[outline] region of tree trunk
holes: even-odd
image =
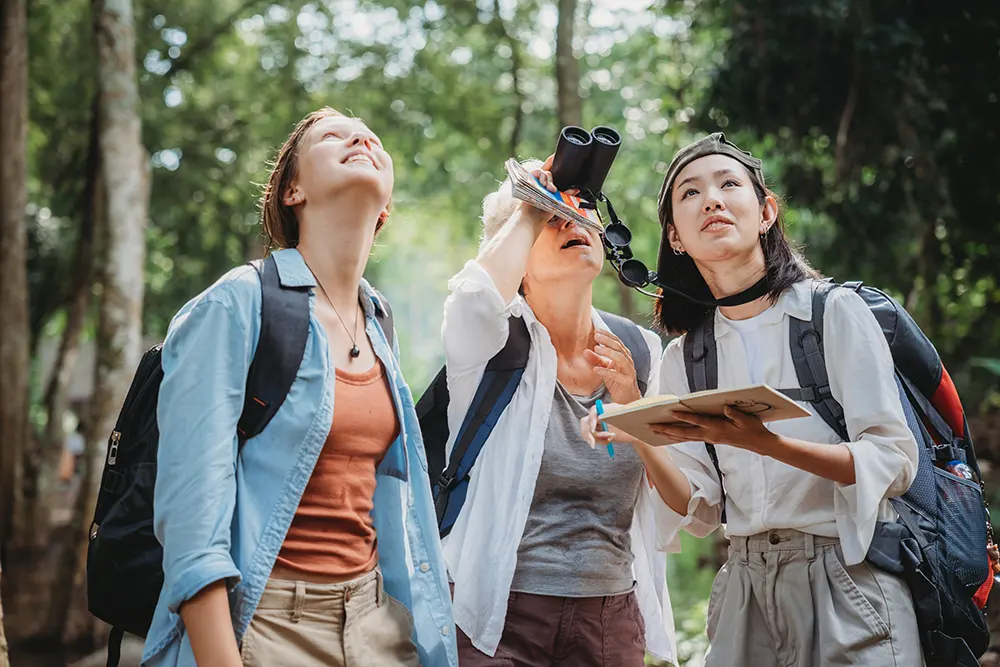
[[[575,20],[577,0],[558,0],[558,13],[556,43],[556,54],[557,112],[560,126],[573,125],[582,126],[582,102],[579,92],[579,64],[573,52],[573,40],[575,29]]]
[[[144,233],[149,199],[148,159],[142,145],[135,54],[132,0],[93,0],[98,62],[98,101],[100,124],[99,135],[104,213],[97,221],[103,248],[101,268],[101,298],[97,339],[97,359],[93,395],[85,430],[84,475],[74,513],[74,527],[79,537],[66,556],[75,558],[75,567],[66,567],[61,581],[56,586],[52,603],[63,614],[63,643],[92,638],[93,621],[86,610],[84,582],[90,515],[96,502],[99,462],[138,361],[141,348],[141,321],[145,251]]]
[[[575,32],[575,17],[577,9],[577,0],[559,0],[556,41],[556,59],[557,111],[560,128],[569,125],[583,126],[582,101],[579,90],[579,63],[573,52],[573,40]],[[636,317],[635,299],[632,290],[616,279],[620,308],[620,315],[634,321]]]
[[[65,326],[44,401],[47,418],[46,428],[31,466],[26,465],[26,481],[33,491],[33,498],[26,493],[25,502],[31,508],[32,516],[29,541],[36,546],[45,543],[50,531],[52,503],[54,498],[54,488],[59,458],[64,448],[66,436],[62,419],[68,407],[68,389],[80,348],[80,340],[92,296],[94,244],[94,219],[98,196],[100,167],[99,124],[99,108],[95,98],[92,114],[90,144],[87,166],[87,181],[84,196],[85,206],[74,259],[74,273]]]
[[[99,482],[99,473],[104,454],[100,446],[101,435],[91,428],[93,417],[91,404],[91,412],[81,416],[84,448],[80,458],[81,464],[79,489],[74,501],[68,528],[54,532],[52,545],[54,574],[48,582],[51,602],[46,612],[42,634],[44,639],[61,644],[65,636],[70,641],[85,637],[92,619],[79,613],[73,614],[70,606],[83,588],[81,561],[85,562],[88,539],[81,539],[81,527],[85,526],[89,536],[89,524],[97,496],[89,491]],[[91,224],[89,250],[93,253],[95,227],[101,235],[101,248],[106,250],[108,233],[106,195],[103,186],[103,174],[98,173],[93,180],[94,189],[89,214]],[[91,265],[87,285],[88,298],[92,290],[93,270]],[[95,143],[99,139],[99,116],[95,114]],[[94,143],[98,156],[95,164],[100,168],[100,145]],[[106,268],[97,281],[103,286],[106,280]],[[107,257],[102,254],[100,265],[107,266]],[[95,100],[94,111],[99,114],[99,104]],[[69,623],[71,617],[75,617],[75,623]]]
[[[3,399],[0,403],[0,554],[4,551],[12,536],[20,527],[14,526],[20,485],[19,472],[22,454],[28,437],[29,330],[26,255],[27,241],[25,225],[26,194],[27,112],[27,48],[26,0],[4,0],[2,11],[2,36],[0,40],[0,98],[3,102],[3,111],[0,115],[0,286],[0,311],[3,315],[3,331],[0,337],[0,376],[3,380]]]
[[[508,143],[508,154],[513,157],[517,157],[517,151],[523,126],[524,116],[524,96],[520,79],[521,63],[520,42],[512,36],[500,12],[499,0],[494,0],[493,9],[493,23],[498,34],[499,39],[511,49],[511,65],[512,87],[515,105],[513,115],[513,123]]]

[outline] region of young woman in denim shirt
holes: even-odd
[[[156,533],[164,548],[164,585],[145,647],[144,665],[259,666],[456,666],[457,661],[452,614],[422,445],[411,395],[376,314],[384,305],[362,276],[375,235],[387,219],[394,169],[377,136],[361,121],[325,107],[301,120],[280,151],[263,199],[263,223],[283,286],[311,287],[309,333],[301,365],[285,401],[263,432],[238,450],[236,426],[243,405],[246,376],[259,337],[261,297],[258,274],[252,267],[236,268],[182,308],[172,322],[162,351],[163,378],[157,410],[160,438],[154,508]]]

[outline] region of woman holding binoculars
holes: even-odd
[[[464,667],[499,665],[640,667],[647,652],[675,660],[672,617],[665,582],[665,554],[656,550],[654,514],[667,510],[643,466],[659,464],[645,447],[591,450],[579,432],[579,421],[598,400],[626,402],[641,398],[640,386],[657,392],[660,340],[654,333],[592,307],[592,287],[604,264],[600,232],[560,219],[513,198],[510,180],[483,200],[484,233],[479,252],[450,282],[443,327],[450,403],[448,420],[451,433],[458,432],[488,363],[505,348],[516,327],[526,328],[531,341],[527,365],[511,400],[491,432],[473,468],[464,504],[450,534],[442,541],[453,589],[460,663]],[[523,165],[554,193],[551,158],[543,164],[533,160]],[[582,185],[598,193],[602,184],[592,174]]]

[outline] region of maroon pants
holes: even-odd
[[[501,641],[493,658],[474,647],[465,633],[459,627],[457,637],[459,667],[643,667],[645,652],[645,626],[634,592],[615,596],[584,598],[568,598],[512,592],[509,597],[506,619]]]

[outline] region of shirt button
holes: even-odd
[[[420,564],[420,570],[425,573],[429,571],[430,567],[428,563],[425,562]]]
[[[776,533],[772,532],[768,538],[770,544],[775,545],[779,544],[780,540],[780,536]]]
[[[441,633],[444,637],[449,635],[449,627],[445,626],[441,628]]]

